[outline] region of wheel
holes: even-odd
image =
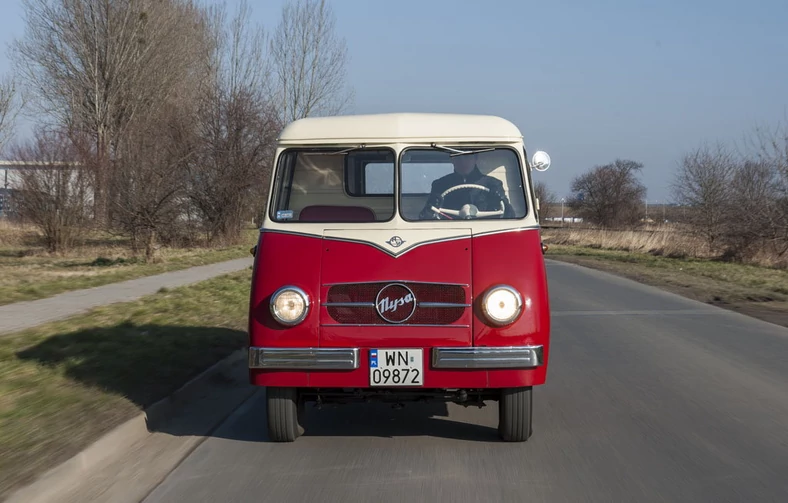
[[[507,388],[502,390],[499,402],[499,425],[498,429],[500,437],[505,441],[510,442],[524,442],[528,440],[532,434],[532,387],[526,387],[524,388]]]
[[[270,387],[266,389],[267,409],[267,420],[268,434],[271,441],[278,442],[294,442],[304,431],[302,424],[304,413],[304,405],[299,396],[298,388],[276,387]]]

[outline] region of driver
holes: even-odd
[[[479,211],[491,211],[500,210],[500,202],[504,202],[504,212],[501,218],[514,218],[514,211],[504,192],[502,182],[496,178],[482,174],[477,165],[477,154],[466,154],[453,157],[454,172],[444,176],[432,182],[431,191],[424,208],[420,214],[420,219],[441,219],[430,207],[459,210],[466,204],[475,205]],[[449,188],[463,184],[470,184],[481,185],[490,189],[490,193],[476,188],[459,189],[448,194],[442,202],[439,196]],[[452,215],[445,218],[460,218]]]

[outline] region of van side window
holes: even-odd
[[[394,190],[394,163],[370,162],[364,165],[363,173],[364,187],[364,194],[392,195]]]

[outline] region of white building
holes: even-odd
[[[21,189],[21,173],[26,170],[59,169],[69,166],[69,163],[63,162],[30,162],[20,161],[0,160],[0,218],[10,216],[13,211],[13,206],[12,201],[14,192]]]

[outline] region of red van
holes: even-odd
[[[547,284],[531,170],[546,170],[551,160],[545,152],[536,152],[530,165],[519,129],[500,117],[445,114],[382,114],[301,119],[290,124],[280,134],[275,154],[267,212],[255,252],[249,316],[249,364],[251,384],[266,387],[268,432],[272,441],[291,442],[301,435],[306,401],[321,404],[379,400],[401,403],[416,400],[441,400],[468,406],[496,400],[499,405],[499,434],[504,441],[526,441],[532,434],[532,388],[545,383],[550,341],[550,315]]]

